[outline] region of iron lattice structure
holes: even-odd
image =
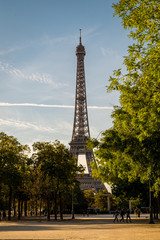
[[[75,158],[76,156],[77,160],[79,155],[82,154],[86,156],[86,164],[89,172],[82,177],[78,176],[79,182],[80,180],[81,189],[85,190],[88,189],[95,189],[93,190],[97,191],[100,189],[105,189],[104,185],[100,182],[102,181],[94,180],[92,177],[91,161],[95,161],[93,152],[92,150],[88,150],[86,146],[86,141],[90,138],[90,134],[88,116],[87,106],[86,87],[85,76],[84,63],[85,49],[81,41],[81,29],[80,31],[80,35],[79,44],[76,48],[77,64],[76,87],[75,106],[74,120],[73,129],[72,139],[70,143],[70,151],[73,155]]]

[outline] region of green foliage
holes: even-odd
[[[99,192],[95,194],[94,199],[94,203],[95,201],[94,206],[97,208],[99,208],[105,211],[109,209],[108,208],[107,196],[108,198],[107,194],[108,194],[107,190],[100,190]]]
[[[97,193],[94,192],[94,190],[85,190],[84,193],[85,198],[87,202],[87,206],[89,209],[93,209],[94,212],[94,209],[97,213],[97,209],[100,209],[102,211],[107,211],[108,209],[108,201],[107,199],[108,195],[109,195],[107,190],[101,190]]]
[[[34,181],[34,192],[37,196],[43,196],[48,202],[48,212],[50,208],[50,201],[54,200],[54,207],[55,219],[57,219],[58,199],[61,203],[63,196],[67,188],[69,192],[69,190],[73,187],[77,180],[76,181],[77,172],[81,170],[77,165],[75,160],[68,149],[62,144],[57,140],[53,143],[47,142],[37,142],[33,144],[33,149],[35,152],[32,157],[35,168],[33,174],[37,174],[38,176],[37,178],[33,177]],[[37,185],[38,182],[38,187]],[[60,195],[60,200],[59,198]]]
[[[84,190],[84,195],[86,199],[88,207],[94,207],[95,200],[94,197],[94,190]]]
[[[139,179],[137,181],[131,182],[130,182],[126,180],[120,180],[119,178],[117,185],[114,185],[112,188],[112,192],[114,196],[113,201],[113,206],[115,206],[115,208],[128,208],[129,199],[130,200],[132,200],[133,204],[132,203],[132,208],[143,206],[148,206],[149,198],[149,193],[148,184],[145,184],[141,183]]]
[[[20,219],[22,212],[21,206],[25,203],[25,212],[27,212],[27,201],[28,203],[28,208],[37,214],[37,210],[40,208],[41,210],[45,209],[48,213],[48,221],[50,217],[50,213],[54,208],[55,218],[57,218],[58,206],[59,204],[61,215],[61,219],[63,219],[63,208],[71,209],[71,201],[72,191],[74,188],[74,196],[75,206],[78,209],[86,208],[87,204],[83,194],[80,190],[79,183],[76,178],[78,172],[83,172],[83,167],[77,167],[76,161],[72,156],[69,150],[62,144],[58,141],[52,142],[37,142],[33,144],[33,148],[34,152],[30,158],[28,157],[29,149],[28,145],[23,146],[13,136],[9,136],[2,132],[0,135],[0,210],[8,210],[8,218],[10,221],[12,205],[13,204],[15,214],[18,207],[18,219]]]
[[[76,173],[78,170],[75,159],[72,156],[68,149],[62,144],[58,141],[56,141],[52,144],[47,142],[43,143],[38,142],[33,145],[33,150],[36,151],[33,155],[34,162],[35,166],[41,166],[40,168],[44,175],[44,176],[48,176],[50,178],[57,184],[61,183],[66,184],[72,184],[73,181],[75,181],[76,175]]]
[[[74,205],[74,209],[75,213],[81,213],[85,212],[88,206],[88,202],[86,196],[85,197],[85,192],[80,189],[79,182],[77,182],[74,187],[73,195],[74,199],[73,197]]]
[[[16,187],[22,183],[23,176],[24,170],[25,172],[27,158],[26,153],[29,149],[27,145],[25,146],[21,145],[17,140],[17,139],[12,136],[9,136],[2,132],[0,134],[0,177],[1,181],[0,182],[6,184],[4,185],[12,186]]]
[[[8,210],[8,218],[10,221],[11,211],[11,207],[12,197],[16,195],[19,193],[21,188],[21,192],[24,192],[26,187],[25,183],[27,180],[27,154],[30,150],[28,146],[26,145],[24,146],[20,144],[17,140],[17,139],[12,136],[9,136],[2,132],[0,134],[0,202],[1,204],[0,209],[4,209],[7,208]],[[4,198],[8,205],[6,208],[6,203],[4,202]]]
[[[148,182],[150,179],[152,183],[152,191],[158,194],[160,187],[160,161],[159,163],[160,150],[159,146],[160,140],[160,67],[160,4],[159,0],[153,0],[149,1],[145,0],[119,0],[118,4],[112,4],[115,12],[122,20],[122,25],[130,31],[129,37],[134,41],[133,45],[128,47],[128,56],[125,57],[124,64],[126,66],[127,72],[123,75],[121,69],[116,70],[110,78],[110,84],[107,88],[108,92],[115,90],[120,91],[120,107],[116,107],[112,113],[113,123],[113,127],[105,131],[101,140],[95,145],[97,149],[95,152],[97,159],[97,166],[93,163],[94,171],[94,176],[99,177],[104,181],[116,185],[121,181],[133,182],[138,180],[142,183]]]

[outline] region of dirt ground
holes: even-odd
[[[145,218],[137,219],[133,219],[132,223],[113,223],[113,218],[106,216],[91,216],[89,217],[77,217],[73,220],[69,219],[66,219],[62,221],[59,220],[56,222],[52,220],[49,222],[43,219],[41,222],[37,220],[32,221],[28,219],[16,222],[0,222],[0,239],[39,239],[70,240],[109,240],[120,240],[124,239],[129,240],[160,240],[160,222],[156,222],[155,224],[148,224],[149,220]]]

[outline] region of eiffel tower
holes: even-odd
[[[86,89],[85,77],[84,64],[85,49],[83,45],[82,46],[81,34],[81,30],[80,28],[80,32],[79,45],[76,47],[77,65],[76,88],[75,105],[74,121],[73,128],[72,139],[70,143],[69,142],[70,147],[70,151],[74,157],[76,157],[78,166],[80,164],[81,164],[85,167],[84,176],[79,175],[78,173],[78,179],[80,183],[80,186],[82,190],[87,190],[92,189],[96,191],[94,192],[97,192],[101,189],[106,189],[102,182],[98,180],[95,180],[92,176],[92,171],[90,163],[95,162],[94,155],[92,150],[88,150],[86,146],[86,141],[90,138],[90,134],[88,118],[87,106]]]

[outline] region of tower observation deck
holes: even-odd
[[[90,137],[89,123],[88,118],[87,104],[86,89],[85,75],[84,62],[84,57],[86,53],[85,50],[84,46],[82,45],[81,34],[81,30],[80,28],[80,32],[79,45],[76,47],[77,65],[76,86],[75,103],[74,121],[73,128],[72,139],[70,143],[70,151],[77,160],[77,165],[81,164],[85,167],[84,176],[82,177],[81,178],[79,174],[78,176],[78,180],[80,181],[80,186],[82,190],[93,189],[97,192],[101,189],[105,189],[105,187],[100,181],[93,179],[92,175],[91,162],[95,161],[93,151],[88,149],[87,150],[86,144],[87,146],[87,141]]]

